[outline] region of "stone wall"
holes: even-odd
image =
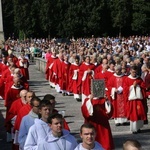
[[[46,64],[46,60],[41,58],[34,57],[34,61],[36,62],[36,69],[43,73],[45,73]]]

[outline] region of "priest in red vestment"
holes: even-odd
[[[123,85],[124,93],[124,97],[126,101],[127,105],[127,111],[126,109],[127,115],[128,120],[130,120],[130,132],[131,130],[133,134],[137,134],[143,126],[144,120],[146,120],[146,114],[144,109],[146,104],[146,88],[144,83],[142,79],[138,76],[137,75],[137,68],[136,66],[132,66],[130,70],[130,72],[131,74],[127,77],[126,78]]]
[[[108,92],[110,96],[112,104],[114,109],[112,118],[114,118],[115,124],[117,126],[121,125],[126,124],[127,120],[126,115],[126,102],[124,98],[123,91],[123,84],[126,77],[126,76],[123,75],[121,71],[122,71],[122,69],[121,65],[117,65],[116,67],[115,65],[115,72],[112,76],[108,81],[107,88],[108,86]]]
[[[60,87],[62,91],[62,95],[65,96],[66,95],[70,95],[71,89],[69,89],[69,73],[70,65],[71,65],[69,61],[68,60],[68,56],[64,56],[64,61],[62,63],[62,68],[61,66],[62,70],[62,78],[61,82],[62,80]]]
[[[105,57],[102,61],[102,64],[98,65],[95,69],[94,71],[95,73],[96,74],[102,71],[103,65],[109,64],[108,63],[108,61]]]
[[[115,68],[114,70],[115,65],[112,61],[109,65],[109,67],[105,73],[106,83],[106,87],[107,85],[107,83],[108,81],[115,72]]]
[[[9,111],[10,108],[12,103],[20,97],[20,91],[24,89],[24,88],[20,83],[20,78],[16,77],[14,79],[13,77],[13,82],[14,82],[10,89],[8,91],[5,97],[5,106],[7,107],[7,111]]]
[[[14,132],[13,134],[14,125],[16,120],[17,114],[18,116],[19,111],[26,103],[26,96],[27,90],[21,90],[20,94],[20,98],[14,101],[11,106],[9,110],[8,114],[5,121],[5,125],[7,133],[7,142],[15,140],[14,139]],[[14,144],[12,144],[12,150],[19,150],[19,146]]]
[[[5,82],[5,79],[10,76],[11,76],[11,74],[16,67],[13,62],[9,62],[8,65],[8,66],[2,73],[1,79]]]
[[[55,80],[55,88],[57,92],[61,92],[61,88],[62,78],[62,67],[63,57],[63,53],[61,52],[59,52],[58,59],[55,60],[53,66],[52,67],[53,73]]]
[[[29,90],[29,83],[26,78],[22,75],[21,70],[18,68],[17,67],[14,71],[14,74],[18,75],[18,77],[19,77],[21,81],[21,85],[27,90]]]
[[[19,131],[21,121],[24,116],[28,114],[31,109],[30,100],[31,102],[32,97],[36,96],[35,95],[35,93],[31,91],[28,91],[26,95],[26,98],[27,104],[25,105],[20,109],[15,122],[14,128],[14,132],[17,131]]]
[[[146,86],[146,94],[147,98],[150,98],[150,64],[147,64],[146,67],[147,67],[146,70],[147,70],[145,75],[143,79],[144,82]]]
[[[18,58],[14,55],[12,50],[8,50],[8,55],[7,59],[11,58],[14,64],[16,65],[16,64],[18,60]]]
[[[8,69],[7,63],[7,59],[6,56],[2,55],[2,61],[0,63],[0,95],[4,100],[4,90],[5,86],[4,81],[2,78],[2,73],[6,70]]]
[[[144,63],[141,68],[142,74],[141,72],[141,77],[145,84],[146,88],[146,103],[145,108],[146,118],[147,118],[148,108],[147,101],[149,100],[150,96],[150,71],[149,67],[150,69],[150,64],[148,63],[146,64]],[[144,122],[144,124],[148,124],[148,119],[146,119]]]
[[[4,71],[8,68],[7,63],[7,57],[4,55],[2,55],[2,61],[0,63],[0,77]]]
[[[20,68],[22,74],[28,81],[29,79],[29,70],[28,72],[29,63],[27,58],[25,58],[25,54],[26,53],[22,52],[20,57],[18,59],[17,64],[16,64],[18,68]]]
[[[85,123],[87,122],[93,124],[97,132],[96,139],[96,141],[100,143],[105,150],[112,150],[114,149],[114,145],[111,130],[110,125],[108,120],[112,117],[113,109],[111,105],[110,101],[109,101],[104,98],[99,98],[93,97],[91,94],[90,98],[86,98],[84,101],[83,105],[81,107],[82,114],[85,119]]]
[[[55,87],[55,78],[53,74],[53,69],[52,68],[55,60],[56,60],[59,58],[56,56],[56,52],[54,48],[51,48],[52,55],[51,53],[51,55],[48,59],[46,65],[45,73],[46,75],[46,79],[49,80],[50,85],[51,87]]]
[[[13,126],[11,124],[12,118],[14,123],[15,121],[15,120],[19,111],[26,103],[26,98],[25,100],[26,96],[27,90],[21,90],[20,93],[20,98],[19,98],[13,102],[10,108],[6,117],[5,124],[6,129],[9,133],[11,131],[10,126]]]
[[[2,84],[1,87],[2,85],[1,90],[3,91],[4,95],[4,100],[5,98],[5,93],[6,95],[5,88],[9,88],[5,85],[8,79],[9,78],[13,78],[11,76],[13,75],[14,71],[16,68],[16,67],[13,62],[9,62],[8,65],[9,65],[7,69],[5,69],[2,73],[1,80]]]
[[[95,65],[90,63],[90,56],[86,56],[85,60],[86,61],[82,63],[80,67],[79,74],[79,78],[80,82],[78,86],[81,86],[82,94],[82,104],[84,101],[84,99],[88,97],[91,93],[91,79],[93,79],[94,75],[94,73]]]
[[[27,102],[24,106],[23,105],[19,111],[15,121],[13,133],[15,134],[14,143],[15,147],[14,145],[15,150],[17,150],[18,146],[17,143],[18,145],[18,141],[17,137],[18,139],[19,130],[22,118],[29,113],[32,108],[30,104],[32,97],[36,96],[35,95],[34,92],[30,91],[28,91],[26,95],[26,102]]]
[[[79,85],[79,72],[80,66],[79,61],[79,57],[76,57],[75,60],[75,62],[71,64],[69,71],[69,87],[70,91],[74,94],[74,99],[78,100],[76,101],[81,101],[81,86],[77,86]]]

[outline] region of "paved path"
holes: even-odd
[[[71,132],[80,142],[79,133],[79,129],[83,122],[83,118],[81,114],[80,108],[81,106],[81,102],[76,102],[73,98],[73,96],[63,96],[59,93],[56,93],[54,89],[51,89],[48,83],[45,79],[43,74],[41,72],[37,71],[34,64],[31,64],[29,69],[30,73],[30,86],[31,90],[35,91],[36,95],[40,97],[42,99],[44,95],[49,93],[54,95],[56,97],[57,105],[56,103],[56,108],[61,111],[62,110],[66,111],[65,112],[65,118],[68,123],[71,130]],[[150,125],[145,125],[140,134],[133,135],[129,130],[129,126],[123,126],[115,127],[114,122],[113,120],[110,120],[110,124],[112,129],[112,132],[116,149],[117,150],[122,150],[122,143],[127,139],[135,139],[139,140],[145,150],[150,150]],[[3,100],[0,100],[0,150],[11,150],[11,144],[7,143],[6,142],[6,137],[5,130],[3,126],[4,119],[5,113],[5,107],[3,107]],[[149,106],[150,104],[150,100],[149,102]],[[149,121],[150,123],[150,118]]]

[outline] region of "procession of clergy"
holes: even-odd
[[[90,39],[72,39],[72,45],[60,44],[54,44],[54,39],[50,41],[35,41],[31,43],[27,43],[31,52],[36,46],[40,46],[45,42],[49,47],[42,50],[43,55],[41,56],[46,60],[45,77],[48,81],[50,85],[50,88],[55,88],[58,93],[62,94],[62,96],[74,96],[74,98],[77,102],[81,102],[81,111],[86,123],[92,124],[96,130],[96,135],[95,140],[100,144],[98,149],[113,150],[115,148],[109,123],[109,119],[114,119],[115,126],[118,126],[130,124],[130,129],[131,133],[136,134],[140,133],[143,125],[148,123],[147,114],[148,110],[147,101],[150,97],[150,56],[150,37],[136,37],[122,38],[121,40],[112,38],[92,38]],[[0,72],[1,76],[0,85],[0,96],[5,100],[6,114],[5,125],[7,133],[7,142],[13,142],[12,149],[18,149],[23,150],[31,149],[46,150],[49,148],[55,149],[74,150],[77,145],[76,139],[69,133],[70,130],[68,125],[64,118],[56,115],[58,112],[55,108],[55,97],[49,94],[45,95],[41,101],[34,92],[29,90],[29,74],[28,69],[30,60],[26,54],[26,49],[25,45],[21,45],[20,57],[16,57],[13,53],[13,50],[6,48],[7,54],[2,55],[2,60],[0,64]],[[94,97],[93,93],[91,93],[91,79],[100,79],[105,81],[105,93],[104,97]],[[60,129],[62,134],[54,136],[53,131],[63,119],[63,123],[64,129]],[[10,43],[6,43],[8,48]],[[11,47],[16,45],[11,43]]]

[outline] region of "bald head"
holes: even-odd
[[[117,65],[116,67],[115,65],[115,72],[117,75],[121,75],[122,73],[122,66],[121,65]]]
[[[19,87],[20,87],[21,83],[21,81],[19,77],[18,76],[14,76],[13,78],[14,86]]]
[[[141,150],[141,148],[142,148],[140,143],[136,140],[127,140],[123,145],[123,150]]]
[[[29,105],[31,101],[31,100],[35,95],[36,94],[32,91],[28,91],[26,95],[26,100]]]
[[[20,95],[22,102],[22,103],[26,104],[26,95],[28,91],[26,90],[22,90],[20,91]]]
[[[121,72],[122,68],[121,65],[117,65],[116,67],[115,65],[115,71],[118,70],[120,70]]]

